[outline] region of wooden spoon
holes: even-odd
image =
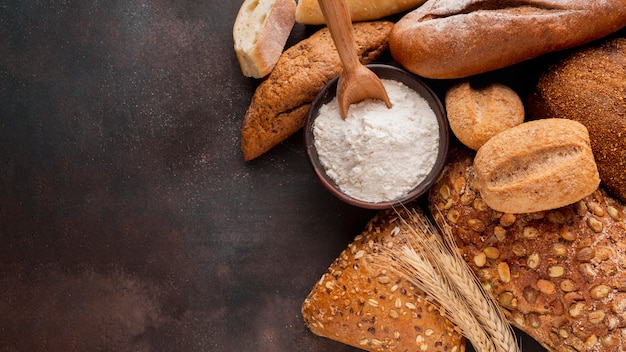
[[[346,0],[318,0],[319,4],[328,27],[343,65],[343,71],[340,75],[337,88],[337,93],[338,101],[342,118],[346,118],[349,106],[367,99],[373,99],[382,100],[388,108],[392,107],[386,91],[381,81],[378,76],[360,62],[357,55],[353,32],[351,17]]]

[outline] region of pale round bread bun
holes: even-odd
[[[472,86],[469,81],[464,81],[453,86],[446,92],[445,103],[451,129],[460,142],[473,150],[477,150],[492,137],[498,133],[523,123],[525,113],[522,101],[516,92],[507,86],[499,83],[492,83],[477,87]]]

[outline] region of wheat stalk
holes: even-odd
[[[441,229],[446,236],[442,237],[434,226],[423,214],[406,210],[409,214],[409,219],[396,212],[412,236],[408,236],[409,242],[396,258],[405,277],[415,277],[422,290],[437,300],[448,310],[448,299],[453,304],[452,309],[457,309],[462,306],[463,315],[470,315],[472,323],[478,323],[488,337],[491,348],[485,346],[481,336],[473,336],[471,331],[463,334],[478,348],[487,351],[494,348],[499,352],[520,352],[513,331],[500,308],[484,290],[474,275],[471,269],[460,254],[449,227]],[[455,317],[451,315],[451,320],[463,330],[472,330],[472,327],[461,327],[459,321],[469,317]],[[435,291],[442,290],[455,292],[454,296]],[[437,280],[424,278],[424,275],[436,275]]]

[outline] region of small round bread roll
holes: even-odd
[[[492,83],[478,87],[473,87],[469,81],[464,81],[451,87],[447,92],[445,98],[445,104],[451,129],[457,138],[465,145],[473,150],[477,150],[492,137],[500,132],[520,124],[524,121],[524,106],[518,94],[509,87],[499,83]]]

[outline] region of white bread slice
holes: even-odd
[[[282,52],[293,27],[295,23],[295,17],[296,5],[295,0],[245,0],[240,8],[233,27],[234,48],[243,74],[248,77],[262,78],[271,72]]]

